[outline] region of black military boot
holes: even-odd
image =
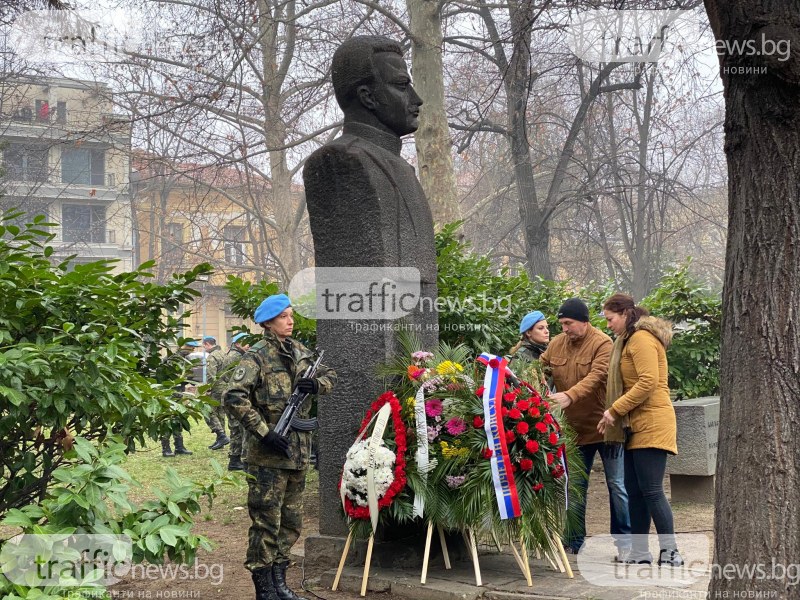
[[[231,443],[228,436],[224,432],[224,430],[220,430],[216,432],[217,438],[215,443],[208,447],[212,450],[218,450]]]
[[[272,571],[271,567],[265,567],[251,572],[252,577],[256,592],[256,600],[281,600],[277,594],[272,577]]]
[[[162,457],[174,457],[175,455],[170,446],[169,438],[161,438],[162,450]]]
[[[174,435],[175,445],[175,455],[192,455],[192,452],[185,448],[183,441],[183,435]]]
[[[279,563],[275,562],[272,567],[272,575],[277,595],[280,600],[308,600],[298,595],[286,586],[285,575],[288,566],[288,562]]]
[[[229,458],[229,463],[227,469],[230,471],[238,471],[245,470],[245,466],[241,459],[241,455],[231,455]]]

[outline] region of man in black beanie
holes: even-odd
[[[583,544],[586,533],[585,522],[585,496],[588,489],[588,479],[596,452],[600,454],[605,471],[610,500],[611,530],[618,548],[619,560],[625,559],[630,547],[630,523],[627,494],[624,485],[624,459],[622,444],[606,445],[596,426],[605,409],[606,385],[612,342],[608,335],[591,325],[588,306],[578,298],[570,298],[563,303],[556,314],[564,332],[554,338],[540,358],[542,364],[551,366],[553,381],[557,392],[550,397],[551,402],[557,402],[563,410],[567,421],[577,434],[576,441],[587,479],[577,478],[584,492],[582,501],[572,500],[579,517],[575,530],[566,532],[565,546],[568,552],[577,554]]]

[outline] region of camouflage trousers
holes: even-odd
[[[206,422],[212,431],[216,433],[219,432],[225,433],[225,419],[226,415],[224,406],[220,405],[213,408]]]
[[[274,562],[288,562],[291,548],[300,536],[303,516],[303,493],[305,486],[306,470],[295,470],[279,469],[250,465],[246,471],[256,479],[249,479],[248,506],[250,517],[252,522],[249,530],[248,547],[245,566],[251,571],[270,566]]]
[[[242,429],[241,425],[237,420],[232,418],[229,415],[228,422],[230,433],[229,435],[231,442],[229,450],[229,457],[241,457],[242,453]]]

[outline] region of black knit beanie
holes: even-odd
[[[589,322],[589,310],[587,305],[583,301],[578,298],[572,298],[565,301],[558,310],[557,317],[558,319],[565,318],[577,321],[584,322]]]

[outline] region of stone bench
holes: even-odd
[[[668,457],[666,470],[670,477],[671,495],[672,501],[713,503],[718,441],[720,398],[716,396],[678,401],[673,404],[676,414],[678,455]]]

